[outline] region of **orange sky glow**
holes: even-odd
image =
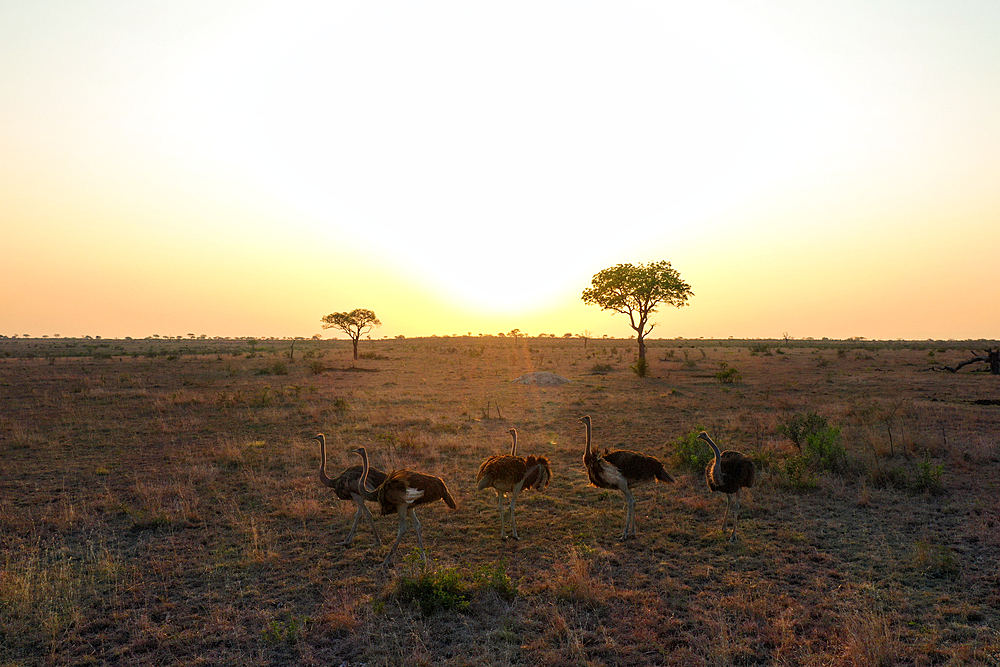
[[[333,2],[0,2],[0,304],[0,336],[313,336],[324,314],[369,307],[383,320],[372,338],[508,332],[630,336],[627,318],[584,305],[579,295],[597,271],[618,263],[669,260],[696,294],[685,309],[660,309],[652,337],[756,338],[993,339],[1000,337],[1000,310],[991,299],[1000,278],[1000,263],[993,258],[1000,218],[1000,8],[991,1],[762,2]]]

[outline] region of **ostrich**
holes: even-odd
[[[482,463],[477,474],[478,491],[492,486],[497,492],[497,506],[500,518],[502,540],[506,540],[504,521],[503,497],[510,493],[510,520],[513,539],[519,539],[516,528],[514,507],[517,495],[523,490],[534,488],[540,490],[547,486],[551,477],[548,458],[530,455],[526,458],[516,456],[517,442],[517,429],[511,428],[508,432],[512,437],[511,455],[502,455],[492,456]]]
[[[381,546],[381,539],[374,522],[373,517],[364,501],[374,501],[375,497],[364,491],[363,487],[358,484],[363,472],[362,466],[356,465],[348,468],[335,478],[328,477],[326,473],[326,443],[324,434],[320,433],[311,439],[319,441],[321,449],[321,464],[319,472],[319,477],[322,484],[333,489],[339,499],[344,500],[353,500],[357,506],[350,532],[346,539],[337,545],[342,546],[347,546],[351,543],[360,520],[363,514],[368,520],[374,533],[376,544]],[[373,467],[369,472],[372,482],[379,484],[385,479],[385,472]]]
[[[727,504],[722,528],[725,532],[730,506],[735,496],[734,519],[734,525],[729,541],[733,541],[736,535],[741,489],[752,487],[755,479],[755,468],[752,461],[744,455],[738,452],[730,450],[722,452],[706,432],[702,431],[697,437],[708,443],[714,452],[715,460],[707,465],[705,471],[706,482],[710,490],[714,492],[718,491],[727,494]]]
[[[456,509],[457,505],[441,478],[407,470],[396,470],[387,475],[378,487],[373,489],[368,482],[370,468],[367,453],[363,446],[353,450],[362,457],[362,474],[358,485],[380,504],[382,516],[397,513],[399,517],[399,526],[397,538],[382,565],[386,567],[390,564],[403,536],[407,529],[406,515],[409,514],[416,533],[421,559],[426,563],[426,554],[423,547],[421,525],[415,513],[415,507],[441,499],[452,509]]]
[[[586,427],[586,450],[583,459],[591,484],[597,487],[621,490],[626,500],[626,524],[620,539],[624,540],[635,535],[635,500],[631,488],[646,483],[658,481],[666,483],[674,481],[661,462],[654,457],[628,450],[605,451],[603,455],[592,449],[592,424],[590,415],[580,418]]]

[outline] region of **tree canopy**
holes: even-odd
[[[354,359],[358,359],[358,342],[361,336],[371,331],[373,327],[380,327],[381,323],[372,310],[359,308],[348,312],[338,312],[329,314],[321,318],[323,329],[334,328],[346,334],[351,338],[353,345],[353,353]]]
[[[624,314],[629,316],[631,328],[636,331],[639,348],[638,374],[645,375],[646,366],[644,337],[656,326],[648,321],[659,305],[663,304],[679,308],[687,305],[688,298],[694,295],[690,287],[671,266],[668,261],[662,260],[643,264],[624,263],[602,270],[592,277],[592,286],[583,291],[582,298],[585,303]]]

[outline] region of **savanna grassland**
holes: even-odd
[[[362,342],[357,363],[346,341],[291,341],[2,339],[0,350],[0,665],[302,664],[307,665],[1000,665],[1000,379],[969,366],[954,374],[929,369],[968,358],[972,344],[834,341],[650,341],[651,378],[638,378],[631,370],[635,341],[455,337]],[[413,469],[444,477],[459,505],[454,512],[441,503],[419,509],[430,564],[420,568],[412,531],[405,536],[392,569],[379,568],[397,531],[395,516],[375,519],[385,544],[376,548],[370,528],[362,523],[352,545],[342,548],[355,509],[318,482],[318,431],[327,435],[333,474],[360,461],[351,449],[365,444],[376,467]],[[618,542],[624,519],[622,495],[589,486],[582,464],[585,413],[593,416],[595,445],[643,450],[664,460],[677,482],[637,490],[637,539]],[[520,541],[501,542],[493,490],[476,492],[475,471],[485,456],[508,451],[510,427],[519,429],[519,453],[550,458],[553,481],[543,492],[524,492],[516,503]],[[704,427],[724,449],[740,449],[757,462],[758,483],[744,495],[737,541],[720,531],[726,497],[707,492],[702,471],[710,450],[692,436]],[[571,382],[548,387],[511,382],[532,371],[552,371]]]

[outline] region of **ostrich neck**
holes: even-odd
[[[709,444],[713,451],[717,464],[721,459],[721,451],[713,441],[709,440]]]
[[[319,475],[321,482],[325,485],[329,486],[332,481],[327,475],[326,470],[327,457],[326,454],[325,437],[319,438],[321,449],[321,465]]]
[[[511,456],[516,456],[517,442],[517,437],[516,432],[511,434],[512,436],[512,441]]]
[[[714,453],[715,458],[713,468],[713,475],[718,479],[721,475],[721,451],[713,441],[709,438],[708,442]]]
[[[591,441],[592,439],[592,427],[590,422],[585,422],[586,432],[586,450],[585,454],[588,458],[592,453]]]
[[[368,487],[367,481],[369,470],[369,464],[366,451],[361,451],[362,463],[362,474],[358,484],[359,491],[363,493],[370,493],[375,490]]]

